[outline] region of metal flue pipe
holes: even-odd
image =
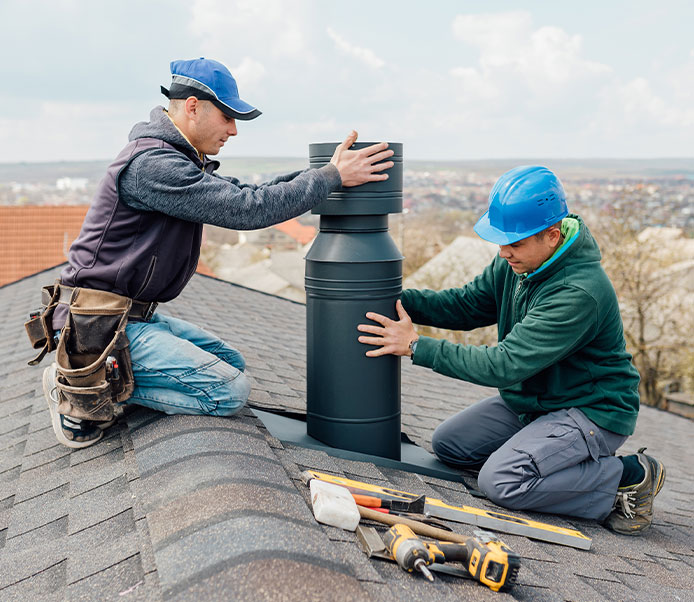
[[[365,352],[371,348],[358,342],[357,324],[368,323],[365,313],[371,311],[396,319],[395,304],[402,291],[402,255],[388,233],[388,214],[402,212],[402,143],[390,143],[394,166],[387,171],[390,179],[334,192],[311,212],[321,216],[319,233],[306,257],[305,283],[307,298],[307,434],[332,447],[400,460],[400,358],[390,355],[374,358],[365,357]],[[309,151],[311,167],[321,167],[329,162],[338,143],[310,144]],[[360,149],[373,143],[357,143],[351,148]]]

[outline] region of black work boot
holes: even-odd
[[[666,474],[665,467],[661,462],[650,456],[643,453],[646,448],[640,448],[636,457],[645,470],[645,476],[640,483],[619,488],[617,494],[614,508],[603,524],[609,529],[621,534],[632,535],[639,535],[651,526],[653,515],[653,502],[655,497],[663,487]]]

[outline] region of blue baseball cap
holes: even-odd
[[[224,113],[233,118],[241,120],[251,120],[261,115],[260,111],[251,105],[240,99],[236,82],[226,66],[216,60],[201,58],[197,59],[172,61],[170,65],[172,76],[172,84],[168,90],[161,85],[161,91],[168,99],[183,99],[194,96],[200,100],[207,100],[211,102]]]

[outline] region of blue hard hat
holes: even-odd
[[[235,80],[227,68],[221,63],[211,59],[200,58],[189,60],[177,60],[171,62],[172,83],[169,90],[161,86],[162,93],[170,99],[183,99],[193,96],[201,100],[209,100],[224,113],[233,118],[241,120],[250,120],[259,116],[261,112],[251,105],[240,99],[237,85]]]
[[[555,174],[545,167],[539,166],[521,166],[508,171],[499,178],[492,189],[489,198],[489,208],[474,226],[474,231],[483,239],[499,245],[511,244],[533,235],[558,222],[568,215],[565,192],[561,183]]]

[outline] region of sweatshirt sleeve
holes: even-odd
[[[291,173],[260,185],[243,185],[236,179],[206,173],[180,153],[169,149],[157,149],[143,153],[134,159],[119,177],[119,194],[124,203],[135,209],[145,211],[156,211],[195,223],[205,223],[238,230],[249,230],[263,228],[299,216],[326,199],[329,193],[341,187],[341,179],[338,171],[332,163],[320,168]]]
[[[481,385],[504,389],[528,379],[551,365],[555,364],[586,344],[596,334],[598,309],[596,299],[581,290],[574,289],[559,295],[549,297],[531,309],[522,321],[516,324],[504,339],[495,347],[454,344],[447,341],[424,337],[420,337],[413,360],[415,364],[432,368],[436,372]]]
[[[456,330],[469,330],[497,323],[497,304],[494,292],[493,262],[471,282],[460,288],[453,288],[441,291],[407,289],[402,293],[401,300],[404,308],[416,324]]]

